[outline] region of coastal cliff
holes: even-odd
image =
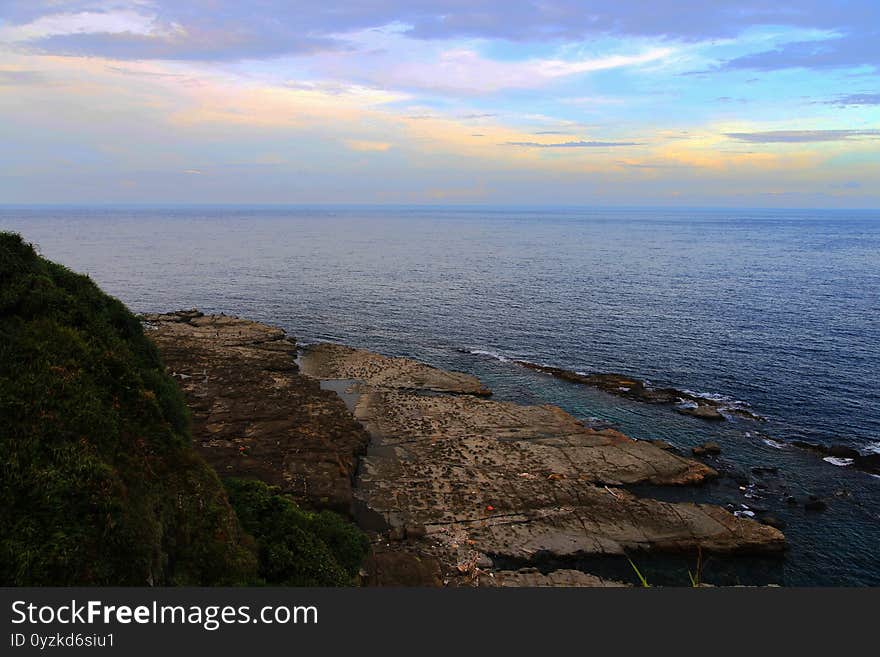
[[[42,258],[16,234],[0,233],[0,448],[2,452],[0,487],[0,581],[5,585],[106,585],[231,584],[249,581],[257,574],[253,539],[243,532],[218,478],[190,446],[187,410],[175,383],[167,377],[154,345],[144,337],[139,321],[118,301],[106,295],[88,278]]]
[[[269,471],[210,467],[193,447],[189,412],[181,392],[137,318],[120,302],[104,293],[89,279],[41,257],[18,235],[0,232],[0,527],[0,584],[8,586],[118,585],[349,585],[357,573],[367,547],[364,535],[331,510],[307,511],[276,487]],[[248,351],[245,338],[222,345],[250,362],[282,371],[293,368],[291,348],[267,338],[264,350]],[[244,403],[252,413],[235,428],[252,432],[260,410],[252,401],[260,389],[247,379],[245,367],[239,375],[242,397],[229,404]],[[266,338],[278,337],[280,331],[243,322]],[[197,416],[201,392],[187,398]],[[211,389],[213,402],[224,403],[218,389]],[[269,445],[263,440],[255,452]]]

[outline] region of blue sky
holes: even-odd
[[[363,0],[355,2],[108,0],[4,0],[0,10],[0,203],[208,202],[215,203],[539,203],[836,207],[880,207],[880,2],[853,2],[662,2],[545,0],[541,2]]]

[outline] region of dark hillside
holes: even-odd
[[[139,322],[119,301],[105,294],[88,278],[42,258],[16,234],[0,233],[0,472],[0,582],[6,585],[58,585],[233,584],[252,580],[256,570],[253,540],[242,531],[216,475],[196,454],[190,444],[187,411],[175,383],[165,373],[153,344],[145,338]]]

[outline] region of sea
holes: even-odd
[[[502,401],[556,404],[591,425],[614,427],[637,439],[662,439],[685,451],[711,440],[723,450],[714,465],[725,475],[716,482],[698,487],[636,491],[668,499],[721,504],[741,515],[772,516],[783,525],[790,547],[782,558],[706,558],[702,580],[722,584],[880,586],[880,478],[791,445],[792,441],[848,446],[867,454],[880,449],[880,211],[676,208],[285,206],[0,207],[0,229],[19,232],[45,256],[87,275],[138,313],[198,307],[203,312],[238,315],[281,326],[302,343],[340,342],[478,375]],[[761,416],[762,421],[733,416],[721,423],[677,414],[673,408],[632,401],[522,367],[519,360],[584,372],[616,372],[718,399]],[[639,568],[657,583],[679,583],[695,565],[684,557],[644,559]],[[617,575],[629,565],[585,562],[582,567]],[[812,495],[825,501],[825,511],[808,511],[803,503]]]

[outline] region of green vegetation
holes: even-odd
[[[351,584],[368,549],[367,539],[359,530],[339,516],[331,512],[309,513],[302,510],[289,498],[278,493],[278,489],[254,480],[228,479],[225,483],[232,504],[244,529],[255,537],[258,546],[260,579],[266,583],[295,586],[338,586]]]
[[[687,570],[691,588],[700,588],[703,586],[702,575],[704,563],[702,550],[698,545],[696,566],[695,571]],[[644,588],[650,588],[651,585],[630,557],[626,556],[627,560],[638,579],[640,586]]]
[[[639,581],[641,587],[648,588],[651,586],[645,577],[638,568],[631,558],[627,557],[629,563],[636,575]]]
[[[0,585],[127,585],[348,584],[364,553],[364,538],[344,520],[326,513],[305,514],[286,498],[255,482],[229,484],[243,523],[239,521],[217,476],[192,449],[186,408],[176,383],[168,376],[152,343],[145,337],[140,322],[117,300],[105,294],[88,278],[42,258],[16,234],[0,233],[0,542]]]

